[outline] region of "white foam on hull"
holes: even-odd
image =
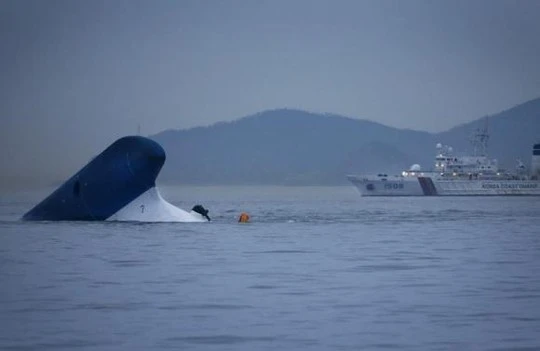
[[[106,220],[111,221],[127,221],[150,222],[207,222],[207,219],[198,213],[193,211],[188,212],[177,207],[171,204],[162,198],[157,188],[153,187],[125,206]]]

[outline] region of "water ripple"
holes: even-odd
[[[175,305],[171,305],[158,307],[158,309],[167,310],[236,310],[251,309],[254,307],[250,305],[243,305],[221,304],[177,304]]]
[[[200,344],[223,345],[227,345],[244,343],[263,342],[271,342],[277,339],[273,337],[265,337],[230,335],[211,335],[209,336],[194,336],[176,337],[168,338],[167,341],[172,342],[177,342],[193,344]]]

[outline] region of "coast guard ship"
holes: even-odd
[[[511,172],[499,169],[497,160],[488,158],[486,153],[489,136],[486,128],[477,130],[472,139],[474,150],[473,156],[454,156],[452,148],[441,144],[436,145],[437,152],[435,158],[434,169],[429,171],[423,171],[418,163],[413,165],[399,175],[389,175],[385,173],[381,173],[374,175],[347,175],[348,180],[356,187],[362,196],[478,196],[533,195],[540,196],[540,143],[533,145],[531,168],[530,173],[519,160],[515,170]]]

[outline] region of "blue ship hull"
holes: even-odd
[[[125,206],[145,192],[155,186],[155,181],[165,161],[165,151],[157,142],[141,136],[127,136],[116,141],[69,179],[51,194],[24,215],[22,220],[55,221],[81,221],[106,220]]]

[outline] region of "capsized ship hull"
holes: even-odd
[[[23,215],[22,219],[29,221],[103,221],[107,220],[153,222],[208,222],[209,217],[202,214],[208,211],[200,206],[196,206],[189,212],[176,207],[164,200],[156,187],[156,179],[166,159],[165,151],[156,141],[140,136],[128,136],[119,139],[109,146],[47,197]],[[202,208],[201,212],[193,211],[198,208]]]

